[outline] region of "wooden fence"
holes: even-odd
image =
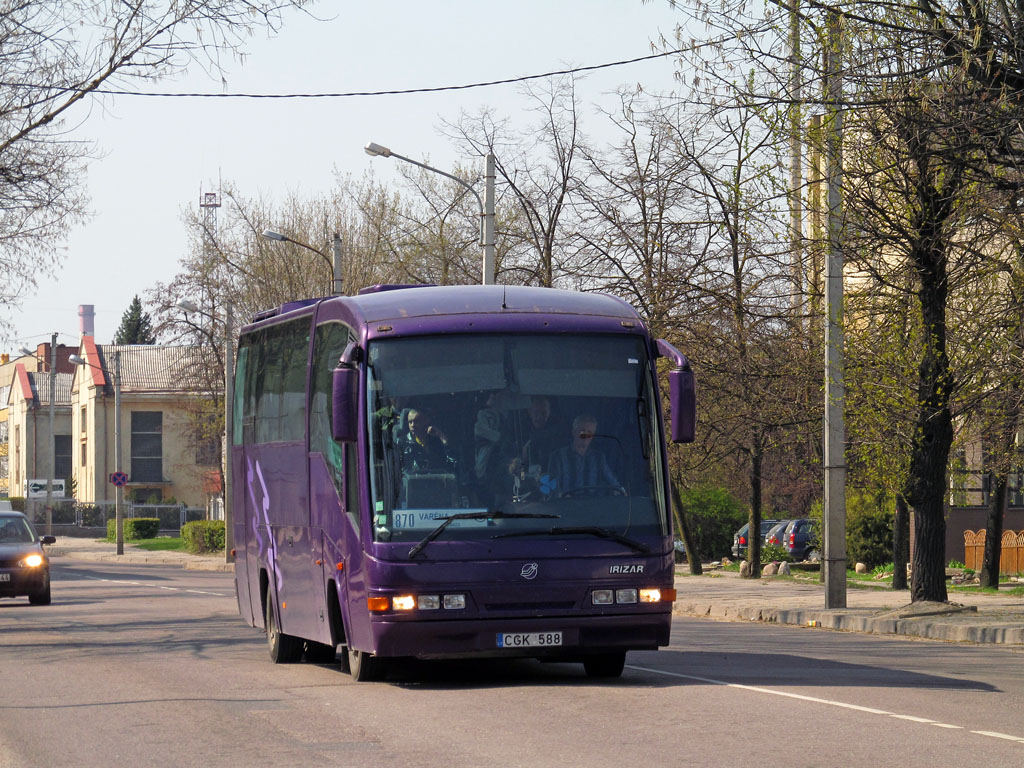
[[[1004,531],[1001,538],[1000,574],[1015,574],[1024,572],[1024,531]],[[979,572],[983,565],[986,531],[982,529],[975,532],[970,530],[964,531],[965,556],[964,561],[965,567]]]

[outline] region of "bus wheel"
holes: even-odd
[[[280,632],[275,615],[272,596],[268,594],[266,598],[265,611],[265,622],[269,653],[271,660],[275,663],[291,663],[299,660],[303,651],[303,640]]]
[[[367,652],[353,650],[350,646],[347,651],[349,671],[353,680],[359,682],[367,682],[377,680],[381,677],[382,667],[382,662]]]
[[[620,676],[624,668],[625,656],[625,651],[618,651],[591,655],[586,657],[583,662],[587,676],[597,678],[615,678]]]

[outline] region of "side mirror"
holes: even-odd
[[[673,346],[663,339],[658,339],[657,344],[658,354],[673,361],[674,367],[669,373],[669,396],[671,415],[671,440],[675,443],[687,443],[695,441],[696,417],[696,403],[695,378],[687,358]]]
[[[670,406],[671,410],[671,438],[673,443],[689,443],[695,441],[696,415],[696,400],[694,375],[691,369],[669,371]]]
[[[355,442],[357,438],[358,386],[359,371],[356,367],[343,365],[333,371],[332,392],[332,435],[334,440],[338,442]]]
[[[52,545],[56,543],[56,537],[49,535],[45,535],[40,538],[40,543],[44,545]]]

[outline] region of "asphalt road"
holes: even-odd
[[[307,766],[550,766],[733,765],[740,762],[768,766],[1021,766],[1024,759],[1024,652],[1001,647],[956,645],[779,626],[675,619],[672,646],[659,652],[630,654],[623,678],[612,682],[587,680],[581,666],[532,662],[410,662],[396,669],[386,683],[356,684],[336,666],[270,664],[262,635],[237,618],[231,575],[164,567],[63,560],[54,565],[53,606],[32,608],[25,600],[0,600],[0,768],[38,766]]]

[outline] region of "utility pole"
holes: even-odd
[[[802,184],[802,82],[800,38],[799,0],[790,0],[790,35],[789,39],[790,73],[790,218],[791,277],[793,284],[793,295],[791,303],[794,324],[798,324],[802,330],[805,326],[804,320],[802,244],[803,214],[801,202]]]
[[[228,298],[225,302],[225,339],[224,344],[225,366],[225,391],[224,408],[225,430],[223,494],[225,533],[225,562],[234,562],[233,523],[232,508],[231,457],[232,447],[234,442],[233,421],[234,381],[233,338],[233,302]],[[340,295],[340,238],[335,233],[335,293]]]
[[[493,285],[495,281],[495,188],[495,158],[492,152],[487,152],[485,159],[485,185],[483,201],[483,264],[482,285]]]
[[[121,377],[120,350],[114,350],[114,404],[115,412],[114,416],[115,430],[115,472],[120,473],[122,469],[121,430]],[[116,555],[124,555],[123,514],[123,486],[119,485],[115,488]]]
[[[49,448],[49,465],[45,503],[46,517],[46,535],[52,535],[52,494],[55,477],[55,416],[57,340],[57,333],[53,333],[51,337],[50,352],[49,403],[49,436],[48,440]]]
[[[333,295],[340,296],[343,292],[342,267],[342,243],[339,233],[335,232],[333,235],[333,251],[332,255],[333,281]]]
[[[845,608],[847,603],[845,530],[846,524],[845,483],[846,476],[844,411],[845,391],[843,371],[843,255],[841,242],[843,218],[842,195],[842,82],[841,75],[842,19],[838,13],[830,11],[827,24],[826,98],[829,114],[827,126],[828,230],[829,241],[825,272],[826,326],[825,405],[824,452],[825,470],[824,495],[824,570],[826,609]]]

